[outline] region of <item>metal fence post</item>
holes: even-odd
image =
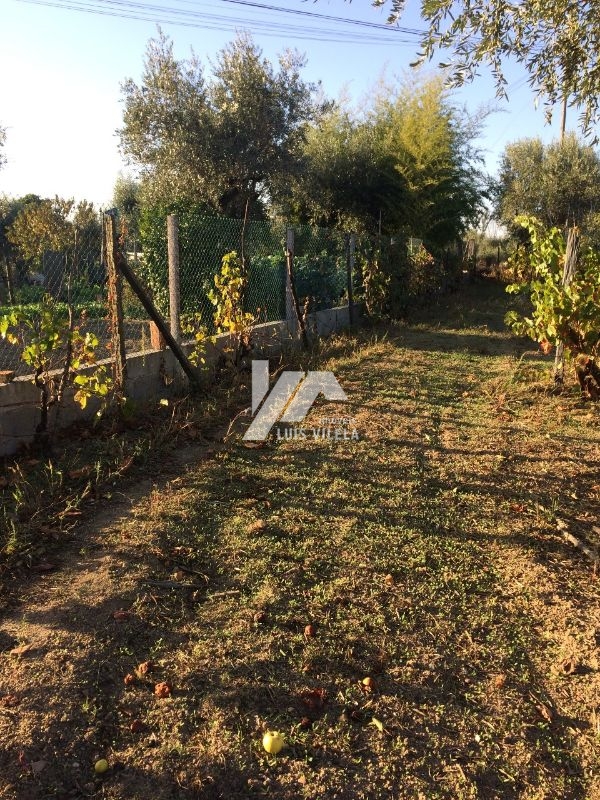
[[[178,217],[175,213],[167,216],[168,265],[169,279],[169,295],[170,327],[171,333],[176,342],[180,344],[181,338],[180,309],[180,272],[178,224]]]
[[[347,283],[348,305],[348,312],[349,324],[352,328],[354,324],[354,308],[353,285],[353,277],[355,262],[355,258],[356,238],[354,232],[346,237],[347,257]]]

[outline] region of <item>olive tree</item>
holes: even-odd
[[[507,0],[421,0],[421,15],[427,26],[422,38],[419,61],[431,59],[436,51],[449,51],[452,57],[447,66],[456,86],[474,78],[481,64],[490,65],[499,95],[506,94],[504,68],[506,59],[511,58],[523,66],[529,77],[530,85],[546,103],[548,117],[552,112],[552,108],[566,96],[572,105],[580,109],[583,131],[590,131],[599,118],[600,74],[597,63],[600,34],[600,18],[596,3],[567,0],[539,0],[535,2],[519,2]],[[388,8],[390,23],[396,22],[404,11],[407,0],[370,0],[374,6]]]
[[[174,55],[172,41],[162,35],[148,43],[143,76],[140,85],[129,79],[123,86],[124,118],[120,135],[122,152],[140,170],[146,198],[153,202],[184,200],[207,205],[218,212],[241,217],[248,203],[255,215],[267,199],[277,193],[279,184],[299,169],[299,151],[306,123],[312,116],[314,86],[305,82],[300,75],[305,60],[297,52],[287,51],[280,56],[278,68],[273,67],[248,35],[241,34],[218,54],[209,77],[199,59],[177,60]]]
[[[517,215],[535,216],[547,227],[577,225],[585,228],[589,226],[593,214],[600,202],[600,158],[593,148],[578,141],[574,135],[567,135],[563,141],[556,141],[546,145],[538,138],[521,139],[507,145],[502,157],[497,189],[497,217],[510,228]]]

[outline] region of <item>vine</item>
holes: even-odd
[[[0,335],[11,343],[21,348],[20,358],[33,370],[33,381],[40,393],[40,422],[36,430],[39,438],[47,440],[49,411],[52,406],[61,404],[66,389],[71,385],[74,389],[74,400],[84,409],[90,397],[99,397],[104,405],[108,400],[112,387],[112,379],[103,365],[97,365],[98,338],[91,332],[82,332],[81,327],[85,321],[85,313],[81,314],[78,324],[75,323],[72,307],[66,315],[50,295],[45,295],[41,302],[33,309],[26,306],[16,308],[0,318]]]
[[[208,292],[208,296],[211,302],[215,306],[214,317],[214,324],[217,332],[231,334],[235,343],[234,350],[234,361],[237,365],[241,358],[249,353],[252,347],[252,328],[256,321],[256,316],[244,310],[244,304],[248,282],[247,272],[241,259],[235,250],[223,255],[221,271],[214,276],[215,289]]]
[[[548,352],[561,341],[564,345],[566,356],[574,362],[581,389],[595,399],[600,383],[600,368],[595,361],[600,355],[600,256],[590,248],[580,255],[576,271],[571,282],[565,285],[563,281],[563,271],[566,246],[563,233],[557,228],[546,230],[536,218],[520,216],[515,220],[527,232],[529,239],[527,258],[532,277],[529,282],[512,284],[507,287],[507,293],[528,293],[531,304],[530,316],[511,311],[505,316],[505,321],[516,334],[528,336],[539,343],[543,352]],[[519,256],[519,268],[523,267],[522,252]]]

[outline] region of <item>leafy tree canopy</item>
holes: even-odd
[[[120,173],[116,179],[113,191],[113,205],[118,209],[119,213],[125,216],[129,221],[137,219],[139,214],[140,198],[140,183],[130,176],[124,175]]]
[[[546,102],[548,117],[555,105],[567,94],[572,105],[580,109],[583,130],[589,132],[599,119],[600,73],[598,66],[598,42],[600,38],[600,17],[596,3],[567,0],[539,0],[535,2],[510,2],[506,0],[421,0],[421,16],[428,25],[421,42],[420,61],[430,59],[436,51],[447,49],[454,55],[449,66],[453,83],[459,85],[474,78],[480,65],[486,64],[491,67],[499,95],[505,94],[504,60],[510,56],[524,66],[529,76],[530,84]],[[390,22],[396,22],[405,9],[406,0],[372,0],[373,5],[388,8]]]
[[[93,204],[83,200],[76,205],[72,199],[40,199],[35,196],[29,196],[19,201],[16,207],[17,212],[12,222],[6,229],[6,237],[8,241],[24,260],[39,263],[46,250],[65,251],[76,244],[76,234],[83,234],[85,242],[93,235],[97,235],[99,228],[98,217]]]
[[[377,230],[381,219],[383,233],[405,233],[425,239],[431,246],[440,247],[457,238],[479,212],[483,194],[483,179],[473,142],[479,126],[453,107],[440,79],[423,80],[418,78],[393,86],[386,85],[371,91],[369,104],[356,111],[345,102],[340,103],[309,128],[304,152],[305,170],[293,185],[291,206],[282,213],[299,216],[301,220],[370,231]]]
[[[591,224],[592,215],[600,205],[600,158],[594,149],[579,142],[575,135],[567,135],[562,142],[556,141],[545,146],[539,138],[524,139],[508,144],[502,157],[497,190],[496,208],[499,219],[510,229],[517,215],[536,216],[546,227],[563,226],[571,224],[587,227]]]
[[[120,132],[122,152],[141,170],[146,198],[156,202],[173,202],[181,199],[206,204],[219,213],[242,217],[247,201],[256,215],[265,200],[277,192],[279,184],[299,168],[298,152],[303,140],[305,123],[313,116],[315,87],[303,81],[300,73],[305,61],[297,52],[287,51],[280,56],[277,71],[248,36],[242,33],[218,54],[209,79],[205,79],[203,66],[196,57],[183,61],[175,60],[171,40],[161,35],[148,43],[141,85],[129,80],[123,85],[124,123]]]

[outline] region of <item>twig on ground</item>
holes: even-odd
[[[589,545],[584,541],[578,538],[569,531],[565,523],[558,518],[556,523],[558,528],[561,532],[564,540],[571,544],[583,552],[592,562],[594,566],[594,571],[595,573],[600,562],[600,555],[597,550],[597,549]],[[592,529],[596,531],[598,529],[594,528]]]

